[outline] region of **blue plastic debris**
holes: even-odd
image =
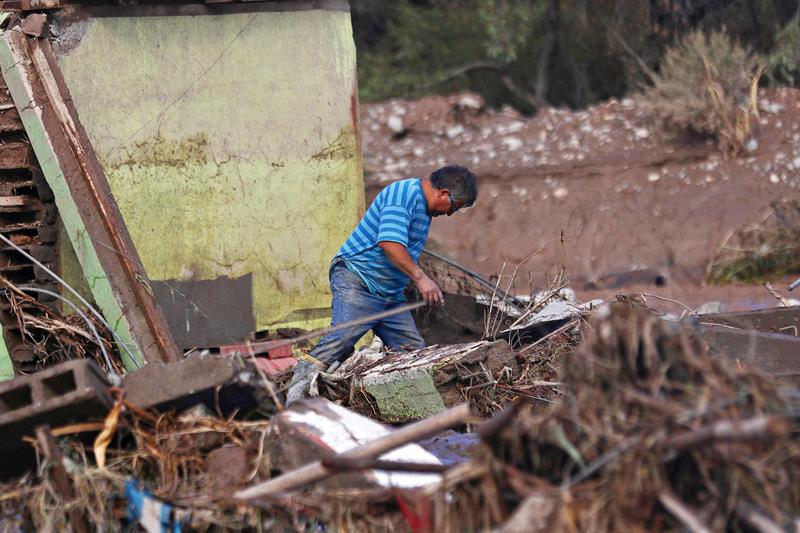
[[[151,493],[144,488],[144,484],[140,480],[130,479],[126,482],[125,495],[127,502],[127,510],[128,518],[131,523],[138,523],[149,533],[182,533],[181,523],[188,518],[188,512],[177,509],[170,505],[155,499]]]

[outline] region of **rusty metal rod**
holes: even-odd
[[[447,466],[437,463],[404,462],[383,460],[370,458],[347,458],[340,455],[335,455],[321,459],[322,466],[334,470],[363,470],[372,469],[385,471],[404,472],[427,473],[440,473],[447,470]]]
[[[394,449],[432,436],[446,429],[466,423],[473,416],[470,403],[464,403],[420,421],[407,425],[373,441],[337,455],[346,459],[375,458]],[[307,485],[325,479],[337,472],[326,467],[318,460],[265,482],[254,485],[235,493],[234,498],[244,501],[254,500],[267,495],[295,490]]]
[[[402,306],[348,322],[313,331],[288,339],[275,341],[270,346],[271,349],[292,345],[313,338],[344,329],[378,320],[420,308],[428,304],[423,301]]]

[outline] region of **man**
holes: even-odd
[[[363,218],[333,259],[329,272],[332,297],[332,326],[364,318],[406,305],[403,291],[409,279],[413,280],[425,301],[430,305],[443,304],[443,296],[439,286],[418,267],[419,256],[426,242],[432,217],[451,215],[461,208],[473,205],[477,196],[477,184],[475,175],[462,166],[447,166],[422,179],[413,178],[392,183],[378,194]],[[311,356],[327,366],[350,356],[357,341],[370,329],[380,337],[388,348],[423,348],[425,343],[417,330],[410,312],[406,311],[389,317],[332,332],[323,337],[311,352]],[[301,361],[296,366],[287,394],[286,405],[305,397],[313,372],[320,370],[313,362]]]

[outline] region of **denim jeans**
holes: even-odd
[[[425,347],[425,343],[417,329],[409,310],[389,317],[372,321],[329,333],[322,338],[309,354],[323,363],[326,368],[337,361],[343,361],[351,354],[356,343],[367,331],[371,330],[382,339],[386,347],[396,349],[402,348],[417,349]],[[330,284],[332,295],[332,327],[406,305],[405,301],[391,301],[377,295],[370,293],[364,281],[356,274],[347,269],[342,260],[334,260],[330,272]],[[292,384],[309,379],[312,373],[322,369],[307,361],[299,361],[295,367]]]

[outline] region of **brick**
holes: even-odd
[[[48,424],[57,426],[97,417],[102,418],[108,411],[112,404],[108,391],[108,384],[102,371],[92,360],[80,359],[60,364],[36,373],[0,383],[0,448],[18,445],[21,436],[33,434],[33,430],[37,425]]]
[[[293,357],[292,346],[285,344],[281,345],[283,341],[275,340],[267,341],[255,342],[248,344],[233,344],[220,347],[220,354],[224,356],[228,356],[236,354],[245,355],[251,354],[256,356],[265,354],[272,359],[277,359]]]
[[[268,375],[272,376],[280,373],[292,368],[297,364],[297,360],[293,357],[287,357],[275,359],[267,358],[259,358],[255,358],[257,366]]]

